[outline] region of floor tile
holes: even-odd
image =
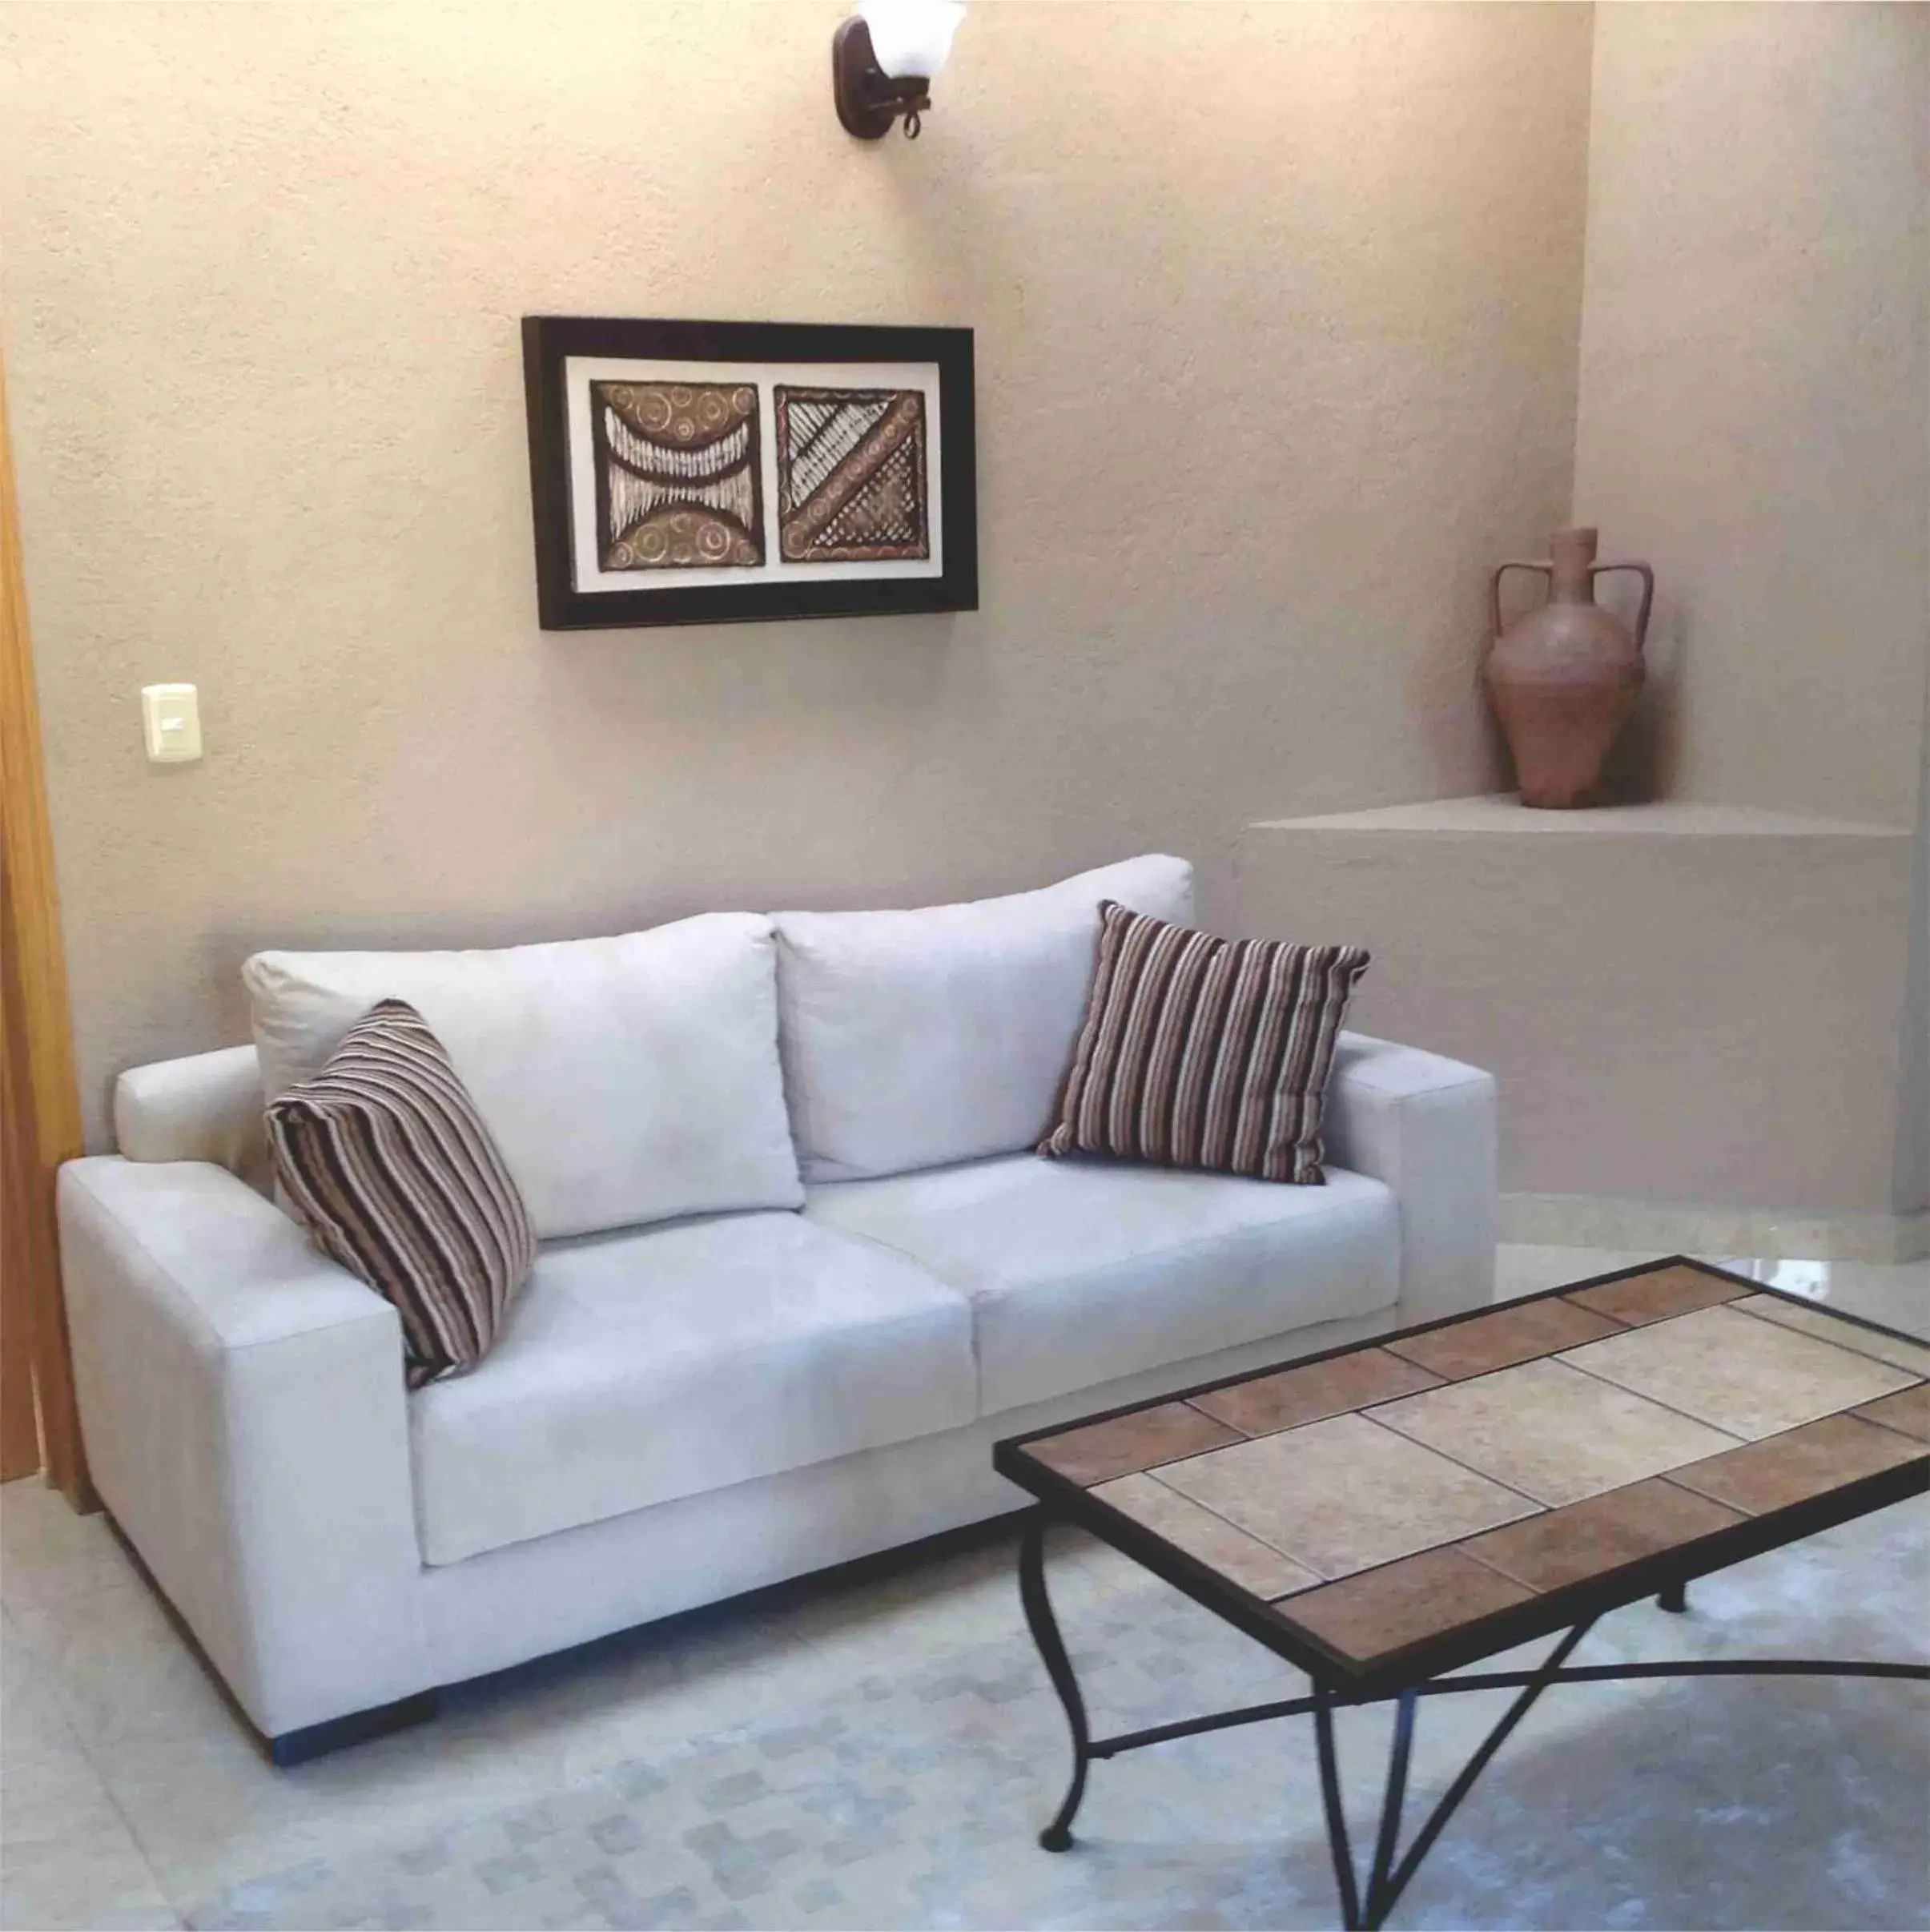
[[[200,1657],[189,1648],[147,1584],[136,1580],[87,1593],[58,1607],[14,1605],[10,1612],[50,1668],[63,1711],[83,1747],[94,1754],[139,1737],[173,1737],[232,1728],[238,1721]]]
[[[1269,1599],[1311,1586],[1320,1580],[1314,1573],[1149,1475],[1135,1474],[1096,1487],[1092,1493],[1254,1595]]]
[[[1911,1374],[1787,1328],[1722,1307],[1711,1307],[1570,1351],[1561,1360],[1747,1440],[1759,1438],[1891,1393],[1914,1380]]]
[[[1574,1305],[1630,1325],[1643,1325],[1735,1299],[1750,1293],[1747,1286],[1679,1265],[1655,1269],[1621,1280],[1576,1290],[1566,1298]]]
[[[1239,1440],[1236,1431],[1184,1403],[1176,1401],[1067,1431],[1027,1444],[1024,1453],[1072,1481],[1087,1486]]]
[[[1566,1504],[1732,1447],[1733,1437],[1554,1359],[1529,1362],[1408,1398],[1372,1411],[1376,1420],[1546,1504]]]
[[[1019,1626],[1015,1545],[1003,1541],[992,1548],[814,1596],[784,1615],[785,1625],[810,1646],[826,1676],[843,1680],[873,1672],[891,1658],[912,1653],[935,1655],[947,1648],[992,1640]],[[1049,1567],[1055,1598],[1068,1601],[1086,1594],[1093,1566],[1084,1543],[1064,1532],[1055,1534],[1049,1547]]]
[[[1857,1408],[1853,1413],[1923,1442],[1930,1443],[1930,1384],[1921,1384]]]
[[[0,1798],[0,1871],[18,1859],[53,1849],[80,1830],[97,1839],[110,1836],[121,1822],[105,1787],[90,1761],[69,1733],[62,1737],[43,1733],[30,1748],[10,1734],[4,1742],[8,1757]],[[23,1715],[17,1694],[7,1700],[6,1723],[10,1733]]]
[[[1164,1467],[1159,1478],[1325,1578],[1333,1579],[1530,1514],[1536,1507],[1525,1498],[1359,1415],[1337,1416]]]
[[[0,1601],[10,1606],[50,1609],[103,1588],[123,1586],[139,1580],[138,1572],[101,1512],[82,1516],[60,1494],[32,1476],[4,1485],[5,1507],[0,1510]]]
[[[1435,1549],[1289,1599],[1279,1606],[1283,1614],[1309,1629],[1348,1656],[1365,1661],[1533,1598],[1533,1592],[1498,1572],[1451,1549]]]
[[[1447,1380],[1461,1379],[1480,1375],[1623,1331],[1622,1324],[1556,1298],[1522,1303],[1389,1344],[1392,1350]]]
[[[174,1926],[177,1921],[158,1879],[66,1717],[49,1668],[9,1613],[0,1613],[0,1928]]]
[[[25,1848],[7,1848],[0,1863],[0,1927],[34,1932],[136,1932],[143,1928],[175,1928],[182,1922],[124,1825],[110,1811],[105,1813],[72,1813],[57,1840]]]
[[[1930,1339],[1930,1259],[1897,1265],[1841,1261],[1741,1258],[1713,1255],[1708,1258],[1734,1273],[1805,1299],[1816,1306],[1879,1323],[1922,1339]]]
[[[1539,1592],[1593,1578],[1639,1559],[1713,1533],[1743,1519],[1736,1511],[1656,1478],[1635,1483],[1478,1536],[1460,1546],[1466,1552]]]
[[[1811,1335],[1922,1376],[1930,1376],[1930,1345],[1905,1340],[1843,1318],[1811,1303],[1787,1301],[1777,1295],[1749,1296],[1731,1305],[1738,1310]]]
[[[1510,1243],[1498,1250],[1496,1302],[1505,1303],[1523,1295],[1568,1286],[1598,1276],[1653,1262],[1654,1250],[1639,1251]]]
[[[1278,1372],[1191,1398],[1191,1404],[1250,1437],[1272,1433],[1434,1386],[1440,1377],[1383,1348],[1371,1348]]]
[[[1784,1507],[1924,1455],[1922,1443],[1852,1415],[1833,1415],[1768,1439],[1758,1441],[1671,1472],[1670,1480],[1752,1516]]]
[[[30,1650],[11,1614],[0,1608],[0,1789],[10,1787],[16,1780],[33,1781],[74,1765],[85,1769],[87,1763],[77,1737],[62,1707],[50,1670]]]

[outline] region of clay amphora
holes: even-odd
[[[1586,527],[1554,531],[1548,561],[1510,560],[1495,568],[1490,584],[1491,646],[1484,666],[1484,680],[1517,767],[1522,803],[1535,808],[1571,808],[1593,804],[1602,762],[1634,705],[1645,675],[1642,655],[1653,597],[1653,572],[1645,562],[1594,563],[1598,533]],[[1513,569],[1540,571],[1550,578],[1550,600],[1501,630],[1500,587],[1504,574]],[[1638,573],[1644,586],[1634,635],[1617,616],[1594,602],[1594,582],[1598,576],[1621,570]]]

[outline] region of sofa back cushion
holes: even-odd
[[[485,952],[258,953],[243,966],[266,1100],[318,1073],[348,1028],[384,998],[406,1000],[441,1041],[497,1143],[541,1238],[593,1232],[702,1212],[799,1206],[803,1197],[786,1118],[778,1054],[774,940],[770,921],[759,915],[708,915],[632,934]]]
[[[1192,917],[1192,867],[1183,859],[1155,854],[1094,870],[1039,890],[975,902],[906,911],[776,914],[782,1050],[794,1133],[806,1179],[815,1182],[875,1177],[1031,1148],[1049,1127],[1079,1030],[1094,968],[1102,900],[1183,923]]]

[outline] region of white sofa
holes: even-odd
[[[435,1687],[1022,1506],[988,1460],[995,1438],[1486,1301],[1493,1290],[1494,1085],[1484,1073],[1413,1049],[1344,1034],[1329,1095],[1328,1185],[1309,1188],[1034,1155],[1082,1008],[1101,896],[1188,918],[1191,872],[1180,861],[1148,858],[1007,900],[906,913],[714,916],[625,938],[493,954],[263,956],[249,964],[259,1044],[130,1071],[117,1083],[117,1153],[69,1163],[58,1190],[66,1280],[86,1447],[102,1498],[246,1712],[285,1761],[429,1709]],[[261,1107],[383,992],[413,999],[452,1050],[546,1236],[535,1272],[495,1353],[473,1374],[405,1391],[397,1318],[386,1302],[320,1254],[265,1188]]]

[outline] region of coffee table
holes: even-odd
[[[1675,1257],[998,1443],[994,1466],[1038,1499],[1021,1542],[1019,1582],[1027,1620],[1071,1726],[1074,1757],[1070,1789],[1039,1843],[1066,1851],[1091,1763],[1176,1738],[1276,1718],[1312,1715],[1330,1849],[1345,1927],[1381,1926],[1445,1823],[1509,1733],[1551,1684],[1726,1674],[1930,1678],[1923,1664],[1744,1657],[1566,1667],[1567,1658],[1602,1615],[1650,1597],[1679,1612],[1691,1580],[1930,1489],[1930,1346],[1683,1257]],[[1096,1739],[1045,1589],[1044,1539],[1055,1522],[1080,1525],[1306,1672],[1311,1694]],[[1497,1688],[1519,1693],[1402,1850],[1401,1820],[1417,1705],[1421,1698]],[[1382,1701],[1396,1704],[1392,1746],[1370,1861],[1357,1873],[1341,1796],[1334,1712]],[[1464,1668],[1534,1638],[1560,1635],[1538,1668],[1468,1673]]]

